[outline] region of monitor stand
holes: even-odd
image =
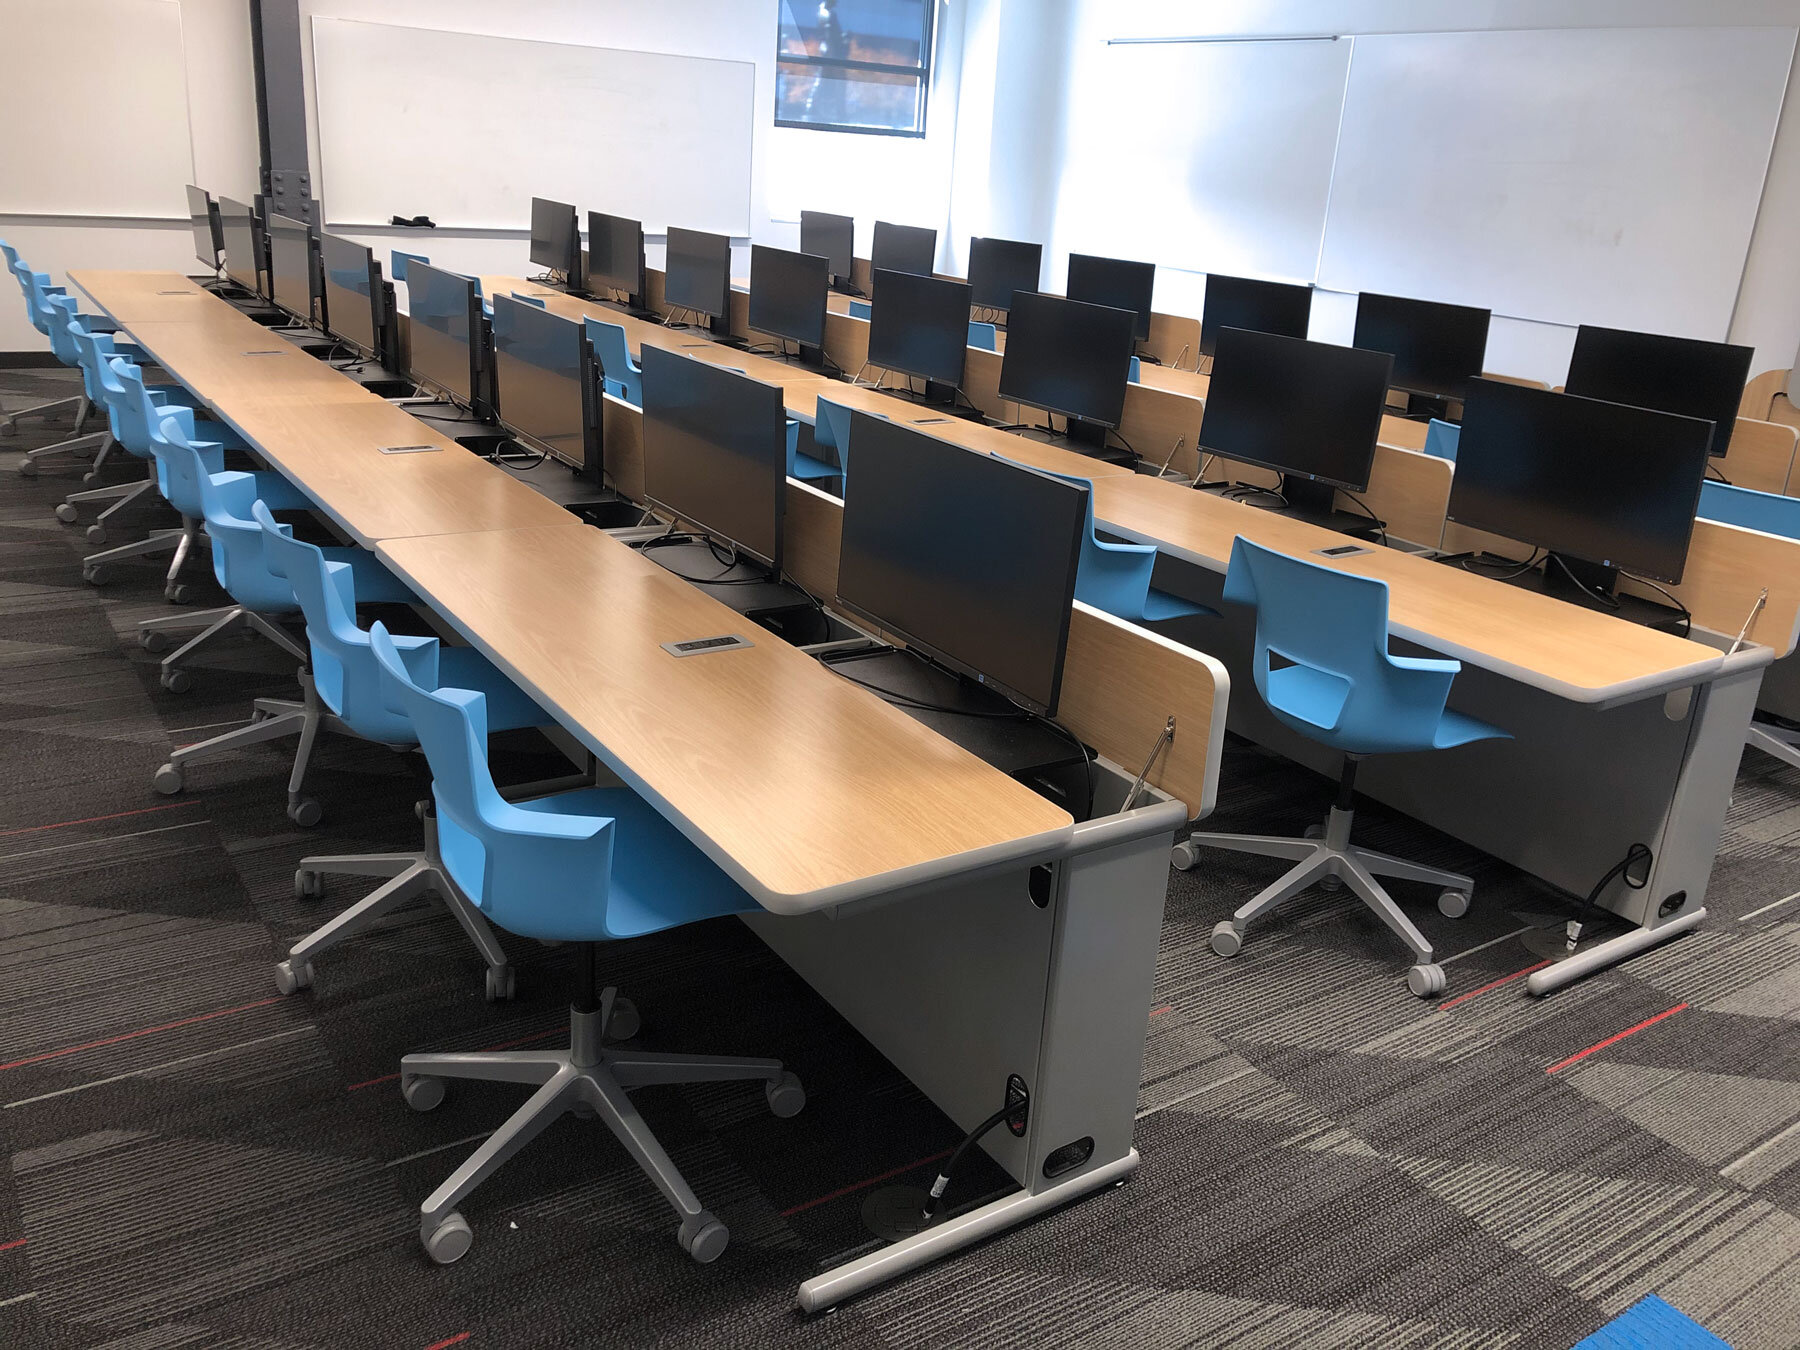
[[[861,299],[867,299],[866,293],[852,283],[849,278],[839,276],[834,274],[830,280],[830,289],[837,293]]]
[[[730,331],[728,316],[708,316],[706,331],[713,341],[721,345],[741,350],[748,349],[749,342],[744,338],[733,335]]]
[[[1357,538],[1368,539],[1378,535],[1384,523],[1356,513],[1338,511],[1335,506],[1336,487],[1297,475],[1283,474],[1278,491],[1286,506],[1257,506],[1279,515]],[[1268,490],[1262,489],[1263,494],[1268,496]]]
[[[1513,586],[1658,630],[1679,634],[1686,622],[1679,609],[1635,595],[1615,593],[1619,570],[1552,553],[1542,565],[1517,574],[1517,561],[1503,560],[1515,572],[1496,574],[1480,567],[1463,569]],[[1480,553],[1441,556],[1438,561],[1460,567],[1466,558],[1479,558]]]
[[[1384,405],[1384,414],[1404,420],[1424,423],[1433,419],[1460,424],[1460,417],[1453,417],[1450,410],[1451,398],[1407,393],[1407,408],[1403,410]]]
[[[642,554],[676,576],[692,584],[737,613],[796,645],[826,640],[829,623],[807,594],[756,562],[743,559],[728,567],[722,564],[705,540],[679,539],[662,536],[636,544]]]
[[[660,322],[664,316],[648,308],[641,293],[624,294],[623,301],[617,300],[612,302],[622,304],[629,316],[640,320]]]
[[[905,700],[895,706],[922,724],[1069,811],[1079,821],[1087,817],[1087,762],[1069,739],[1028,714],[999,693],[939,666],[917,653],[901,649],[879,648],[826,657],[826,665],[841,667],[845,677]],[[929,705],[909,708],[908,703]]]

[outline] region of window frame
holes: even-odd
[[[928,135],[929,104],[937,34],[936,19],[938,0],[922,0],[921,7],[924,25],[921,37],[921,62],[917,65],[905,65],[784,52],[781,48],[781,24],[778,11],[776,66],[775,74],[778,90],[783,66],[808,66],[823,72],[866,72],[910,77],[918,82],[919,114],[916,128],[875,127],[845,123],[785,118],[780,115],[780,102],[778,93],[773,125],[778,128],[921,139]]]

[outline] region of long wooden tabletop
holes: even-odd
[[[379,555],[458,629],[771,910],[785,913],[811,910],[883,893],[983,864],[1040,856],[1068,836],[1073,822],[1064,811],[600,531],[535,529],[385,541]],[[729,634],[747,636],[753,647],[677,658],[659,644]]]
[[[475,457],[458,444],[208,293],[182,299],[179,274],[76,271],[69,278],[175,378],[190,389],[365,548],[385,538],[577,524],[560,506]],[[388,448],[429,445],[428,452],[384,453]]]

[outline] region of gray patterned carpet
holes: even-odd
[[[1434,1008],[1407,996],[1388,934],[1345,897],[1316,891],[1258,930],[1234,963],[1210,955],[1209,928],[1278,865],[1228,856],[1171,880],[1156,1001],[1149,1013],[1137,1180],[811,1322],[791,1310],[796,1282],[860,1244],[859,1203],[884,1178],[923,1179],[955,1129],[734,920],[607,949],[607,971],[644,1009],[646,1045],[781,1055],[807,1079],[807,1112],[778,1122],[734,1088],[643,1093],[644,1112],[734,1238],[717,1265],[695,1268],[676,1247],[664,1208],[606,1136],[565,1118],[464,1207],[478,1240],[461,1265],[434,1269],[416,1244],[416,1203],[518,1099],[510,1089],[470,1086],[429,1117],[407,1111],[392,1078],[405,1050],[548,1042],[562,1032],[568,955],[518,942],[521,998],[496,1008],[481,1000],[479,964],[450,920],[422,905],[322,960],[312,992],[281,1000],[269,977],[279,950],[357,892],[342,884],[324,902],[295,899],[290,872],[303,853],[416,847],[417,761],[360,745],[327,745],[315,778],[327,821],[313,832],[291,828],[281,808],[289,747],[279,744],[195,769],[184,797],[157,797],[149,777],[170,749],[237,721],[253,696],[294,691],[268,643],[234,639],[210,657],[187,695],[164,693],[131,628],[164,611],[160,563],[131,564],[103,591],[80,581],[81,533],[50,516],[79,471],[15,478],[15,450],[65,434],[66,420],[0,443],[0,1156],[0,1347],[746,1347],[1568,1347],[1652,1291],[1742,1350],[1792,1350],[1800,1330],[1800,776],[1754,755],[1743,766],[1702,932],[1540,1004],[1523,999],[1521,928],[1558,911],[1556,896],[1403,819],[1365,811],[1363,842],[1475,870],[1476,908],[1459,923],[1417,906],[1452,983]],[[1234,743],[1216,827],[1296,833],[1322,813],[1330,788],[1311,774]],[[0,401],[15,406],[70,389],[51,372],[0,372]],[[529,777],[534,750],[516,745],[508,766]],[[963,1180],[970,1199],[998,1180],[993,1173]]]

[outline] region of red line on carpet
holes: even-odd
[[[477,1049],[474,1053],[488,1053],[512,1048],[556,1034],[564,1029],[564,1024],[559,1025],[530,1035]],[[400,1073],[395,1072],[349,1085],[345,1090],[349,1092],[384,1083],[395,1081],[401,1077]]]
[[[265,1006],[283,1001],[281,996],[276,996],[231,1008],[223,1009],[76,1045],[0,1064],[0,1071],[7,1070],[61,1057],[82,1051],[107,1046],[147,1035],[178,1028]]]
[[[1551,964],[1550,960],[1544,960],[1521,970],[1495,980],[1478,988],[1438,1004],[1436,1010],[1443,1011],[1478,995],[1528,975]]]
[[[840,1198],[929,1164],[948,1158],[953,1150],[948,1149],[890,1170],[781,1211],[781,1217],[790,1217],[804,1211]]]
[[[0,1252],[26,1246],[27,1240],[22,1238],[0,1244]]]
[[[1637,1033],[1689,1007],[1688,1003],[1684,1002],[1613,1035],[1547,1068],[1545,1073],[1553,1074],[1613,1044]]]
[[[469,1339],[471,1333],[466,1331],[426,1346],[424,1350],[445,1350],[449,1347],[457,1345]]]
[[[1156,1017],[1171,1011],[1173,1005],[1164,1005],[1151,1010],[1149,1014],[1150,1017]]]
[[[10,830],[0,831],[0,837],[51,830],[185,808],[200,805],[199,799],[186,801],[54,823]]]

